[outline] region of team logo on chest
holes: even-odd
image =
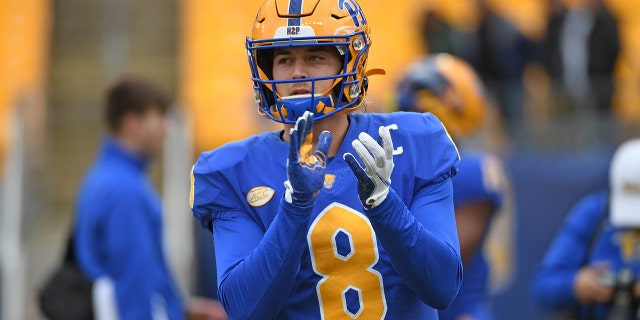
[[[325,189],[331,189],[333,186],[334,185],[336,176],[332,174],[325,174],[324,185],[323,185]]]
[[[260,186],[251,189],[247,194],[246,199],[249,205],[255,207],[259,207],[264,205],[270,201],[273,196],[275,192],[273,189],[265,186]]]

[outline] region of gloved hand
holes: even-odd
[[[315,150],[313,150],[312,141],[313,136],[312,132],[313,114],[307,111],[298,119],[294,127],[290,132],[290,144],[289,157],[287,163],[287,174],[288,180],[284,183],[286,188],[285,199],[288,202],[300,206],[308,206],[313,204],[317,195],[324,184],[325,172],[327,161],[327,156],[332,138],[331,134],[327,131],[322,132],[320,136]]]
[[[370,209],[375,207],[381,203],[387,196],[391,182],[390,176],[394,166],[393,159],[393,145],[390,134],[389,129],[383,125],[379,129],[379,134],[382,140],[381,146],[368,134],[364,132],[360,133],[358,139],[352,141],[352,145],[359,157],[365,165],[366,170],[361,167],[355,158],[352,153],[345,153],[343,157],[357,178],[358,182],[358,190],[359,198],[365,209]]]

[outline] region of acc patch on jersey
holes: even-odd
[[[255,187],[250,190],[247,194],[246,199],[249,205],[255,207],[259,207],[264,205],[270,201],[273,196],[275,192],[273,189],[265,186],[258,186],[260,187]]]

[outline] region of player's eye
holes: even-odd
[[[292,60],[291,57],[285,56],[275,57],[275,64],[282,65],[286,64],[291,63]]]

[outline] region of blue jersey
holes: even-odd
[[[635,259],[630,263],[625,263],[622,257],[618,234],[608,221],[608,192],[599,192],[588,195],[582,199],[573,207],[546,253],[543,261],[539,267],[533,281],[533,297],[539,304],[552,310],[572,309],[578,305],[574,292],[574,279],[579,269],[586,265],[606,265],[610,270],[614,274],[623,267],[629,267],[634,271],[636,280],[640,275],[640,263]],[[596,305],[590,308],[586,307],[581,308],[579,319],[606,319],[606,305]],[[593,318],[587,316],[587,312],[593,312]]]
[[[463,276],[454,216],[451,177],[455,174],[459,156],[455,147],[440,121],[431,114],[405,113],[349,115],[350,125],[337,156],[329,160],[324,184],[310,213],[283,200],[289,144],[281,139],[281,132],[268,132],[203,153],[193,168],[191,203],[193,213],[205,227],[214,233],[220,300],[231,319],[382,319],[437,319],[437,308],[446,308],[458,292]],[[356,177],[341,156],[347,152],[356,153],[350,144],[363,131],[378,139],[378,128],[383,125],[390,128],[394,146],[394,167],[389,195],[379,206],[365,212],[358,198]]]
[[[454,193],[454,205],[457,207],[472,202],[488,202],[493,204],[496,213],[502,205],[504,194],[504,170],[501,163],[495,157],[477,152],[462,152],[458,173],[453,179]],[[458,295],[450,307],[439,312],[440,319],[454,319],[462,315],[472,316],[475,320],[487,320],[493,318],[489,309],[488,301],[489,279],[489,264],[480,244],[478,249],[464,266],[464,278],[462,286]],[[484,232],[486,237],[489,225],[488,223]]]

